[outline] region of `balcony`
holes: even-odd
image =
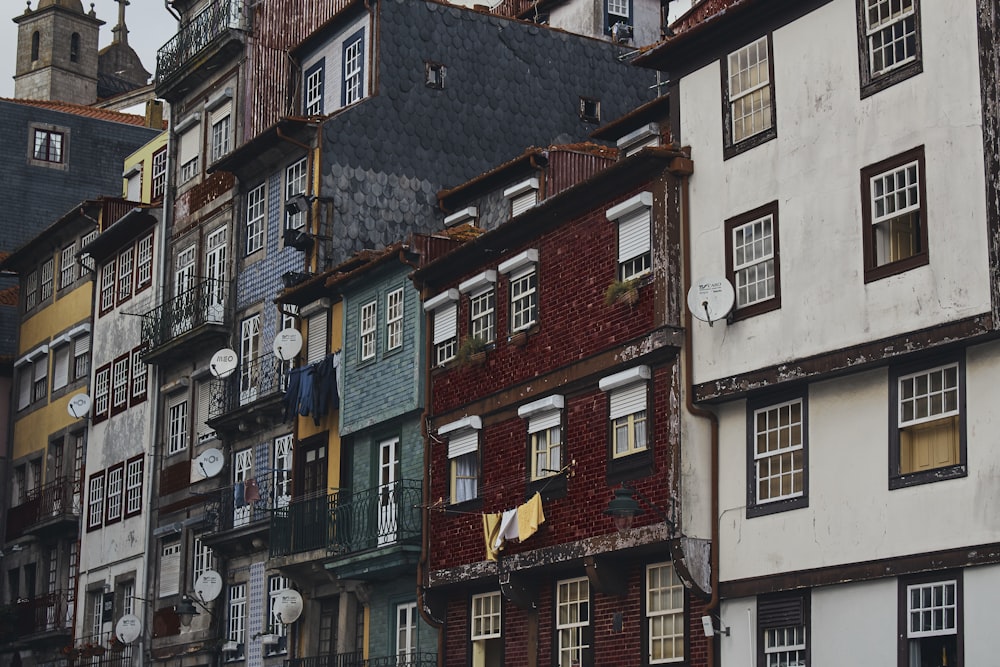
[[[228,282],[215,279],[206,279],[143,315],[142,338],[149,344],[143,359],[148,363],[156,363],[195,351],[213,352],[211,341],[216,338],[219,343],[225,342],[227,335],[227,299],[229,288]]]
[[[336,535],[335,519],[337,515],[339,492],[335,491],[329,494],[297,499],[283,507],[277,507],[271,515],[269,543],[269,554],[271,558],[282,557],[319,549],[325,549],[334,542]]]
[[[61,477],[28,493],[29,502],[33,501],[36,509],[34,518],[24,529],[25,534],[33,534],[41,538],[54,536],[67,537],[76,537],[79,526],[81,503],[81,489],[79,481],[66,477]]]
[[[385,656],[363,659],[361,650],[353,652],[332,655],[290,659],[285,661],[283,667],[437,667],[437,653],[415,653]]]
[[[179,32],[158,50],[156,70],[156,94],[173,102],[183,93],[214,74],[222,62],[239,54],[243,47],[244,34],[252,29],[252,9],[246,6],[245,0],[216,0],[181,28]]]
[[[134,666],[133,655],[135,644],[122,644],[115,639],[112,633],[106,632],[99,635],[92,635],[78,639],[67,655],[73,665],[85,667],[130,667]],[[64,654],[68,653],[64,649]]]
[[[417,480],[401,480],[392,484],[361,491],[342,501],[336,510],[336,530],[329,548],[336,555],[327,567],[336,571],[338,577],[371,580],[386,579],[415,566],[421,532],[421,482]]]
[[[220,490],[214,501],[208,503],[207,514],[215,518],[214,530],[210,530],[202,539],[206,545],[228,555],[240,555],[255,551],[266,541],[272,513],[275,508],[288,504],[287,496],[278,495],[283,484],[275,485],[275,475],[269,474],[247,479]]]
[[[268,353],[242,365],[230,376],[213,383],[208,422],[213,428],[228,432],[235,432],[248,427],[251,417],[255,428],[282,421],[284,392],[287,386],[289,363],[281,360],[272,353]]]
[[[68,641],[73,631],[73,595],[71,591],[58,591],[35,598],[22,600],[6,607],[12,618],[12,622],[4,628],[2,635],[10,641],[16,641],[23,644],[41,644],[45,645]]]

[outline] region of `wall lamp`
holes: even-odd
[[[675,524],[662,509],[636,489],[624,485],[614,490],[614,496],[609,502],[604,514],[612,517],[615,527],[621,536],[625,534],[633,527],[635,517],[639,516],[645,513],[635,498],[638,497],[664,521],[668,528],[670,537],[673,537],[675,530]]]
[[[202,602],[188,595],[183,595],[179,604],[175,605],[174,610],[178,617],[182,626],[186,628],[190,626],[195,616],[201,615],[195,604],[196,603],[209,614],[209,616],[214,617],[212,611]]]

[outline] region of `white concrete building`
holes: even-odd
[[[725,276],[735,287],[735,306],[727,322],[694,322],[693,399],[716,413],[719,422],[716,506],[699,489],[709,487],[709,431],[690,422],[685,431],[685,476],[687,532],[716,537],[718,615],[732,635],[715,638],[722,665],[994,665],[1000,639],[986,627],[995,616],[990,604],[1000,593],[1000,519],[988,508],[1000,498],[995,382],[1000,365],[997,234],[1000,229],[997,199],[997,6],[994,2],[907,0],[708,0],[676,25],[678,35],[639,58],[637,63],[669,73],[673,140],[690,148],[695,166],[682,212],[687,218],[692,277]]]
[[[150,443],[154,442],[155,375],[145,362],[140,313],[145,312],[159,290],[159,262],[163,233],[159,227],[160,209],[136,207],[109,226],[103,227],[100,235],[86,247],[95,264],[97,278],[94,297],[91,395],[93,402],[90,416],[80,543],[79,605],[75,635],[82,646],[90,644],[108,647],[113,641],[115,622],[128,613],[148,621],[146,555],[149,550],[150,477],[153,471]],[[121,665],[136,664],[149,639],[144,637],[140,643],[125,647]]]

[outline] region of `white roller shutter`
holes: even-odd
[[[642,382],[616,389],[611,392],[610,397],[610,406],[609,415],[610,419],[614,419],[638,412],[646,410],[646,392],[647,386],[645,382]]]
[[[160,566],[159,597],[166,597],[179,593],[180,567],[180,543],[164,544],[161,553]]]
[[[433,329],[433,343],[438,344],[448,340],[457,336],[457,304],[453,302],[434,310]]]
[[[196,158],[199,154],[200,142],[200,125],[196,123],[195,125],[185,130],[179,137],[178,164],[183,165]]]
[[[206,423],[209,418],[211,402],[211,391],[209,382],[201,382],[197,386],[196,427],[197,437],[199,443],[212,439],[215,435],[215,431]]]
[[[70,346],[67,344],[57,348],[54,353],[53,376],[53,389],[58,389],[68,385],[69,372]]]
[[[618,258],[619,262],[623,262],[648,252],[650,248],[650,220],[649,209],[641,209],[619,219],[619,247]]]
[[[512,217],[515,217],[532,208],[537,202],[537,190],[531,190],[520,195],[511,198],[511,205]]]
[[[328,311],[321,310],[308,317],[306,362],[311,363],[321,361],[326,355],[328,347]]]
[[[31,401],[32,373],[30,363],[20,367],[19,375],[18,410],[23,409],[30,405]]]
[[[528,433],[536,433],[557,426],[561,425],[561,413],[558,409],[540,413],[529,418],[528,429]]]
[[[210,126],[213,126],[232,113],[232,101],[230,100],[210,112]]]
[[[463,429],[450,435],[448,449],[448,454],[449,460],[467,454],[475,452],[478,450],[479,431],[475,429]]]

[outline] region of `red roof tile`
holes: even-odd
[[[108,121],[138,126],[145,126],[145,117],[141,115],[130,114],[88,106],[57,101],[33,100],[5,98],[0,98],[6,101],[26,106],[32,106],[45,109]]]
[[[18,286],[13,286],[11,287],[0,291],[0,306],[18,306]]]

